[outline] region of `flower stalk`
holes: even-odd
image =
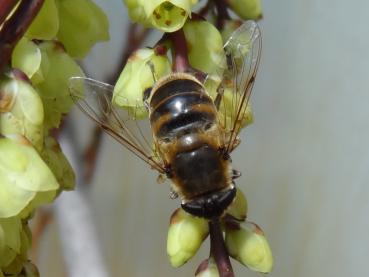
[[[213,257],[217,266],[220,277],[235,277],[233,270],[229,257],[228,252],[225,245],[223,236],[222,231],[219,220],[215,219],[209,222],[210,244],[211,244],[210,249],[210,256]]]
[[[19,6],[9,20],[6,21],[0,31],[0,71],[1,73],[4,67],[9,61],[11,57],[12,52],[17,43],[21,38],[24,34],[40,10],[45,0],[23,0],[19,5]],[[7,3],[6,1],[3,5],[5,6],[4,10],[10,11],[11,4],[6,5]],[[2,11],[2,6],[0,8]]]
[[[173,71],[178,72],[185,72],[189,70],[191,68],[188,57],[188,50],[186,41],[183,29],[181,29],[177,31],[169,34],[173,47]]]

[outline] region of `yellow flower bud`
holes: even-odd
[[[42,148],[43,138],[44,108],[40,97],[31,85],[26,81],[14,76],[12,73],[10,76],[3,76],[0,80],[0,134],[7,135],[16,134],[24,136],[32,143],[35,148],[39,150]]]
[[[238,220],[243,221],[245,220],[247,216],[247,212],[248,208],[247,200],[242,191],[238,188],[237,189],[236,196],[233,202],[228,208],[226,212],[226,213],[230,215]]]
[[[41,61],[41,52],[37,45],[33,42],[24,37],[18,42],[18,43],[13,51],[12,56],[12,67],[19,69],[26,74],[28,78],[32,78],[33,75],[37,73],[40,67]]]
[[[0,196],[0,217],[8,217],[16,215],[28,205],[34,205],[32,201],[38,199],[38,193],[50,193],[54,195],[59,186],[52,172],[29,142],[23,137],[13,135],[13,139],[7,138],[0,138],[0,181],[1,185]],[[36,201],[38,206],[40,203]],[[42,199],[46,197],[44,195]]]
[[[243,19],[246,20],[251,19],[256,20],[261,18],[262,16],[261,0],[227,0],[227,4],[228,3],[230,8],[239,16]]]
[[[271,250],[267,240],[263,232],[260,227],[253,223],[249,222],[238,227],[236,226],[227,226],[226,231],[225,241],[229,254],[234,258],[251,269],[258,272],[267,273],[271,271],[273,266],[273,258]]]
[[[166,55],[157,55],[154,49],[144,48],[136,51],[131,55],[126,64],[114,88],[113,101],[114,104],[120,107],[131,109],[133,110],[134,114],[138,119],[147,116],[147,112],[144,106],[143,99],[143,94],[145,90],[153,86],[155,82],[154,77],[159,78],[168,74],[171,72],[171,65]],[[148,64],[151,63],[151,68]]]
[[[169,257],[170,262],[172,266],[177,267],[181,266],[194,256],[200,247],[203,241],[207,236],[209,232],[208,226],[208,222],[204,219],[192,216],[180,208],[175,211],[171,217],[170,224],[168,232],[167,245],[167,253]]]

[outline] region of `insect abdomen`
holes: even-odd
[[[150,120],[153,131],[157,138],[161,139],[166,138],[180,137],[182,134],[194,132],[200,129],[210,125],[216,122],[216,109],[210,97],[206,94],[202,85],[191,79],[175,79],[169,81],[156,89],[153,93],[150,103],[151,111],[150,116]]]

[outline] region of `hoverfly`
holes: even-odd
[[[97,123],[106,132],[157,171],[162,176],[166,176],[171,182],[172,198],[180,197],[182,208],[190,214],[208,219],[220,217],[235,198],[236,192],[234,181],[241,174],[232,168],[230,154],[239,145],[239,134],[255,79],[260,58],[261,46],[261,36],[259,26],[253,21],[247,21],[235,31],[224,45],[225,57],[215,72],[201,81],[190,73],[173,73],[159,79],[144,98],[149,115],[149,120],[137,120],[134,111],[115,107],[112,103],[113,86],[89,78],[73,77],[70,81],[70,89],[72,97],[81,110]],[[212,82],[211,76],[219,76],[215,91],[213,99],[205,88]],[[150,134],[145,134],[141,124],[150,125]],[[223,108],[223,113],[229,113],[221,119],[219,112]],[[225,91],[231,92],[231,99],[225,97]]]

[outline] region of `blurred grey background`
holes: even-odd
[[[267,234],[275,259],[275,267],[270,277],[328,277],[369,276],[368,260],[369,256],[369,42],[369,2],[364,0],[344,1],[293,0],[274,1],[263,1],[264,19],[260,22],[263,38],[262,60],[252,98],[255,122],[241,133],[242,143],[233,156],[234,166],[244,174],[237,182],[247,196],[249,203],[249,219],[259,224]],[[94,181],[86,197],[96,229],[96,235],[108,276],[193,276],[197,265],[208,256],[208,244],[203,245],[202,249],[189,263],[178,269],[171,268],[166,255],[166,238],[169,216],[180,202],[168,199],[169,186],[156,183],[156,173],[109,137],[104,136]],[[96,1],[109,14],[111,42],[99,44],[86,59],[86,66],[92,77],[103,80],[114,70],[123,43],[128,18],[122,0],[104,1]],[[42,276],[68,276],[59,239],[60,229],[56,219],[48,228],[42,243],[37,263],[40,267]],[[72,114],[78,123],[78,136],[80,144],[87,143],[91,125],[78,110]],[[260,276],[233,261],[237,276]],[[62,193],[64,198],[75,192]]]

